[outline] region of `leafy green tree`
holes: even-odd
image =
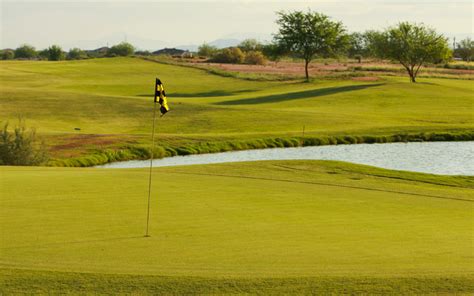
[[[238,46],[243,52],[257,51],[261,51],[263,46],[261,43],[260,43],[255,39],[246,39],[242,41]]]
[[[49,53],[48,49],[42,49],[44,50],[39,50],[37,53],[37,57],[41,60],[49,60]]]
[[[470,61],[473,59],[474,55],[474,41],[469,38],[460,41],[455,51],[456,55],[457,55],[465,61]]]
[[[208,43],[203,43],[202,45],[198,47],[198,55],[204,57],[213,57],[218,51],[217,47],[207,44]]]
[[[16,59],[31,59],[36,57],[37,55],[36,51],[34,47],[26,44],[25,44],[21,46],[17,48],[16,47],[14,54]]]
[[[411,81],[416,83],[416,78],[422,65],[429,63],[440,63],[448,60],[451,56],[451,52],[448,46],[447,39],[442,34],[438,34],[435,30],[420,24],[415,24],[406,22],[402,22],[395,26],[387,29],[377,38],[373,40],[376,53],[382,58],[387,58],[397,61],[406,69]]]
[[[58,61],[63,60],[65,59],[65,55],[61,47],[57,45],[53,45],[49,47],[47,51],[48,51],[48,60],[53,61]]]
[[[129,56],[133,54],[135,49],[134,50],[134,46],[132,44],[125,42],[123,42],[116,45],[112,46],[109,50],[107,54],[109,56]]]
[[[306,80],[309,81],[308,65],[316,55],[323,56],[330,56],[338,54],[346,49],[348,42],[348,38],[341,22],[331,21],[328,16],[316,12],[308,11],[309,12],[296,11],[287,13],[283,12],[278,12],[277,24],[279,25],[279,31],[274,38],[276,43],[289,52],[294,54],[299,57],[304,59],[305,63],[305,72]]]
[[[365,43],[367,54],[367,56],[374,57],[379,57],[380,55],[379,50],[380,52],[380,48],[379,44],[382,44],[385,37],[384,38],[384,33],[379,31],[373,30],[368,30],[363,33],[363,38]]]
[[[8,122],[4,125],[3,130],[0,130],[0,165],[36,165],[41,164],[47,161],[48,155],[44,143],[39,144],[37,140],[36,134],[34,129],[27,130],[24,123],[21,119],[19,125],[14,128],[11,132],[8,127]]]
[[[262,50],[263,54],[270,60],[276,62],[278,62],[286,53],[285,49],[275,43],[271,43],[263,45]]]
[[[347,53],[348,57],[357,59],[360,63],[362,58],[364,58],[372,56],[372,51],[370,47],[370,41],[373,37],[373,31],[367,31],[363,33],[357,32],[351,33],[353,34],[348,35],[349,45]]]
[[[12,50],[3,50],[1,53],[1,59],[4,60],[10,60],[14,59],[14,51]]]
[[[68,51],[66,59],[67,58],[69,60],[74,60],[83,59],[87,58],[87,56],[85,52],[78,48],[73,48]]]

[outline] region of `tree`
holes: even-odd
[[[416,82],[416,78],[422,65],[429,63],[440,63],[449,59],[451,54],[446,38],[442,34],[438,34],[435,30],[420,24],[414,24],[406,22],[402,22],[397,26],[386,29],[379,37],[373,40],[377,55],[383,58],[388,58],[399,62],[407,71],[410,78],[411,82]]]
[[[109,50],[107,54],[109,56],[128,56],[133,54],[134,52],[134,48],[132,44],[125,42],[123,42],[116,45],[112,46]]]
[[[67,59],[70,60],[74,60],[83,59],[87,58],[87,56],[85,52],[78,48],[73,48],[71,49],[70,49],[67,55]]]
[[[347,55],[348,53],[348,57],[357,59],[360,64],[362,58],[371,56],[370,39],[374,37],[373,31],[367,31],[363,33],[355,32],[349,35],[348,34],[349,45]]]
[[[65,55],[60,46],[56,45],[52,45],[47,49],[48,53],[48,60],[53,61],[58,61],[63,60],[65,59]]]
[[[469,38],[460,41],[458,44],[457,48],[455,49],[455,53],[461,58],[465,61],[470,61],[473,59],[474,55],[474,41]]]
[[[36,57],[37,55],[36,51],[34,47],[26,44],[23,45],[15,49],[14,56],[15,54],[15,58],[20,59],[31,59]]]
[[[282,12],[278,12],[277,24],[279,25],[279,31],[274,38],[276,43],[283,48],[299,57],[303,58],[305,62],[305,72],[306,80],[309,81],[308,65],[316,55],[323,56],[332,56],[342,51],[347,47],[348,39],[343,26],[341,22],[335,22],[330,20],[328,16],[315,12],[309,11],[307,12],[297,11],[286,13]]]
[[[203,43],[202,45],[198,47],[198,55],[204,57],[213,57],[218,51],[217,47],[207,44],[208,43]]]
[[[262,50],[263,54],[270,60],[276,62],[278,62],[286,53],[284,48],[275,43],[271,43],[269,44],[263,45]]]
[[[1,55],[1,59],[4,60],[10,60],[14,59],[14,51],[9,49],[5,49],[7,50],[2,50]]]
[[[363,38],[365,43],[367,54],[367,56],[376,57],[380,56],[379,49],[379,44],[383,44],[384,36],[383,32],[372,30],[368,30],[363,33]]]
[[[39,50],[37,53],[37,57],[41,60],[48,60],[49,58],[49,53],[48,49],[42,49],[44,50]]]
[[[257,51],[261,51],[263,46],[261,43],[260,43],[255,39],[246,39],[242,41],[238,46],[243,52]]]

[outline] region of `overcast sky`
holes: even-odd
[[[73,47],[93,48],[126,40],[144,49],[155,49],[165,46],[200,44],[222,38],[236,38],[255,37],[263,41],[271,38],[271,34],[277,31],[275,11],[284,10],[304,10],[308,8],[328,15],[335,20],[342,21],[349,31],[361,31],[369,29],[381,29],[401,21],[424,22],[450,37],[462,38],[472,36],[474,4],[469,0],[367,0],[363,1],[357,0],[334,1],[326,0],[298,2],[294,1],[198,1],[65,1],[9,1],[1,0],[1,41],[0,48],[14,48],[26,42],[38,48],[44,48],[52,44],[58,44],[66,49]]]

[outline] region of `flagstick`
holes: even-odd
[[[149,181],[148,200],[147,215],[146,232],[145,237],[149,237],[149,226],[150,210],[151,192],[152,174],[153,160],[154,140],[155,131],[156,111],[156,107],[157,103],[155,101],[154,103],[153,119],[152,138],[151,151],[150,162]]]

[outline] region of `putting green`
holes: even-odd
[[[451,177],[392,171],[336,162],[312,161],[271,161],[155,169],[151,215],[151,237],[144,238],[147,188],[147,169],[91,169],[2,167],[0,177],[2,189],[0,217],[2,242],[1,246],[0,267],[8,271],[24,269],[101,274],[125,274],[183,277],[195,276],[211,279],[238,279],[331,277],[368,278],[426,278],[465,279],[459,291],[466,291],[472,283],[474,273],[472,213],[474,198],[472,177]]]

